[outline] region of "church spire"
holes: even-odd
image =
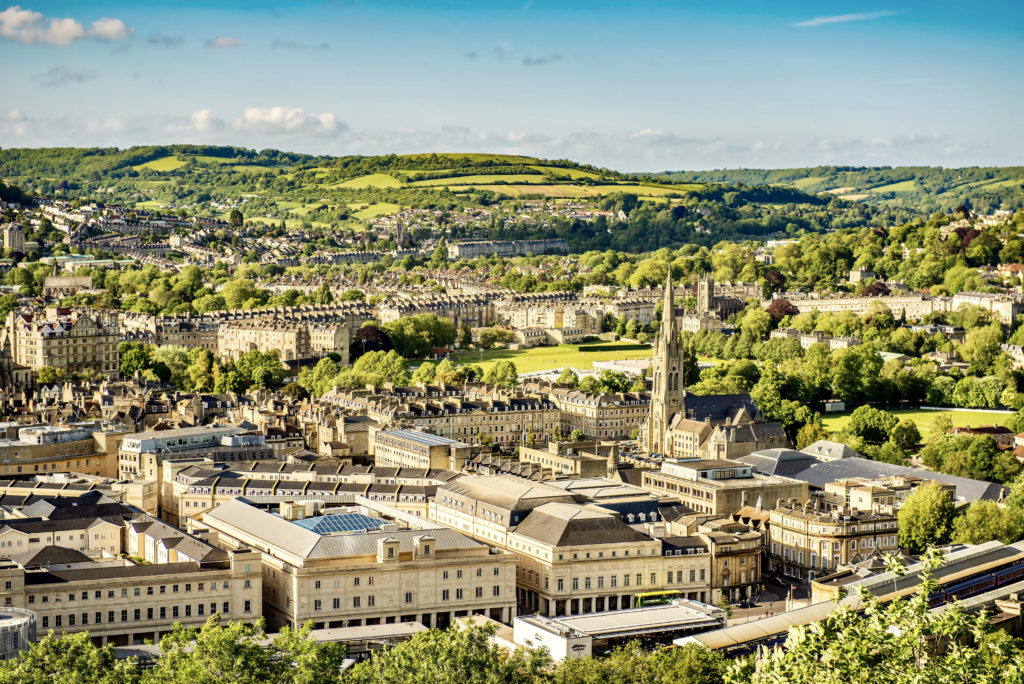
[[[675,316],[674,293],[671,275],[671,264],[668,269],[667,280],[665,290],[661,326],[662,340],[666,345],[673,339],[676,333],[675,326]]]

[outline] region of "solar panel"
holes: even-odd
[[[386,521],[379,518],[358,513],[347,513],[324,516],[317,516],[295,521],[294,524],[318,534],[324,534],[378,530]]]

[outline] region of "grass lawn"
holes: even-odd
[[[913,420],[921,432],[924,439],[928,439],[933,431],[935,421],[941,414],[949,417],[953,425],[958,427],[965,426],[998,425],[1002,424],[1011,417],[1013,413],[959,411],[935,411],[915,409],[909,410],[900,410],[892,412],[902,420],[906,418]],[[848,424],[850,419],[850,412],[841,414],[829,414],[823,415],[823,425],[828,431],[838,432],[844,429]]]
[[[366,219],[395,213],[401,210],[401,206],[389,203],[372,204],[360,210],[353,213],[352,216],[359,219]]]
[[[482,363],[485,370],[498,361],[509,360],[515,363],[519,373],[532,372],[570,366],[583,370],[591,369],[593,361],[650,358],[651,351],[649,346],[619,342],[596,343],[581,345],[565,345],[518,350],[497,349],[456,353],[451,355],[452,361],[458,365]],[[592,351],[580,351],[580,346],[590,349]]]
[[[133,167],[136,170],[148,169],[158,171],[172,171],[185,165],[186,162],[174,156],[161,157]]]

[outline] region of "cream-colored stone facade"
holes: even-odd
[[[214,533],[217,544],[226,549],[245,547],[258,548],[262,553],[264,585],[264,614],[271,628],[289,625],[296,627],[311,619],[318,628],[416,622],[432,627],[447,627],[457,618],[479,613],[508,624],[515,613],[515,555],[508,553],[495,553],[488,547],[449,529],[413,529],[321,535],[235,500],[203,514],[200,524]]]
[[[429,510],[432,519],[466,535],[516,555],[518,559],[517,593],[520,612],[535,612],[551,616],[568,615],[630,608],[637,593],[656,591],[680,591],[685,597],[713,603],[722,595],[711,583],[711,555],[706,546],[666,537],[651,537],[623,523],[618,514],[577,504],[564,490],[507,476],[465,478],[440,488]]]
[[[858,562],[871,554],[895,552],[898,548],[897,518],[895,513],[880,510],[871,512],[859,511],[849,512],[842,508],[829,512],[822,511],[809,501],[801,506],[794,504],[778,507],[771,511],[770,518],[769,564],[773,573],[810,581],[816,577],[833,571],[841,565]]]
[[[107,312],[51,307],[44,312],[12,311],[7,317],[7,329],[12,338],[12,351],[15,362],[36,370],[46,367],[58,369],[69,375],[90,372],[110,377],[119,374],[119,329],[117,315]]]

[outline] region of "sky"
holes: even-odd
[[[1024,1],[852,0],[843,3],[784,0],[634,1],[373,0],[53,2],[0,2],[0,147],[103,146],[204,143],[332,155],[434,152],[488,152],[562,158],[627,171],[822,165],[1024,165]]]

